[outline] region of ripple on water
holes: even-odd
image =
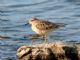
[[[34,17],[32,16],[37,16],[37,17],[45,19],[45,18],[50,20],[52,22],[60,23],[64,23],[68,25],[63,28],[58,30],[57,30],[51,33],[54,35],[50,36],[49,40],[50,42],[55,41],[62,41],[70,43],[79,43],[80,37],[79,38],[80,34],[80,17],[79,19],[80,15],[80,0],[34,0],[36,1],[32,0],[1,0],[0,3],[0,38],[1,36],[0,43],[0,56],[1,60],[5,60],[11,58],[15,60],[17,60],[15,55],[16,53],[16,51],[20,46],[25,45],[31,45],[32,41],[31,43],[33,37],[32,38],[30,34],[34,34],[36,33],[32,31],[29,25],[26,25],[27,22],[29,18]],[[41,43],[44,41],[41,41],[39,38],[37,41],[32,44]],[[29,36],[31,37],[31,38],[29,38]],[[26,39],[25,37],[26,35]],[[8,38],[9,37],[11,38]]]

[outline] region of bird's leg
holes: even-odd
[[[45,39],[45,42],[48,42],[48,34],[46,34],[44,35]]]

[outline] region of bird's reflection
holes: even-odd
[[[46,37],[42,36],[44,35],[34,34],[30,34],[26,36],[24,36],[33,42],[40,41],[44,41]],[[64,36],[56,34],[52,34],[54,35],[49,35],[49,38],[54,40],[58,39],[58,40],[63,37],[64,37]]]

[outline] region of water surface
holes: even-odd
[[[32,31],[29,25],[26,25],[26,24],[28,20],[29,19],[34,16],[35,16],[42,19],[49,19],[49,21],[57,23],[64,23],[68,25],[61,29],[59,29],[53,32],[53,36],[50,38],[49,39],[50,42],[55,41],[59,41],[73,43],[80,43],[80,12],[79,14],[80,10],[80,1],[78,0],[34,0],[36,1],[32,0],[0,0],[0,38],[1,36],[0,41],[0,60],[6,60],[10,59],[17,60],[16,55],[16,50],[21,46],[26,44],[26,45],[30,44],[31,46],[31,38],[30,40],[27,36],[30,34],[34,34],[36,33]],[[39,40],[35,42],[34,43],[34,44],[38,43],[42,43],[44,41]],[[26,38],[23,37],[26,36]]]

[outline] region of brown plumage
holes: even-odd
[[[60,27],[62,26],[60,25],[58,25],[58,24],[47,21],[40,19],[37,18],[33,18],[29,20],[29,24],[31,24],[32,30],[39,34],[44,35],[48,35],[48,33],[54,30],[59,28]]]
[[[36,25],[36,29],[37,28],[41,30],[50,30],[54,29],[58,27],[58,25],[47,21],[40,21],[39,24]]]

